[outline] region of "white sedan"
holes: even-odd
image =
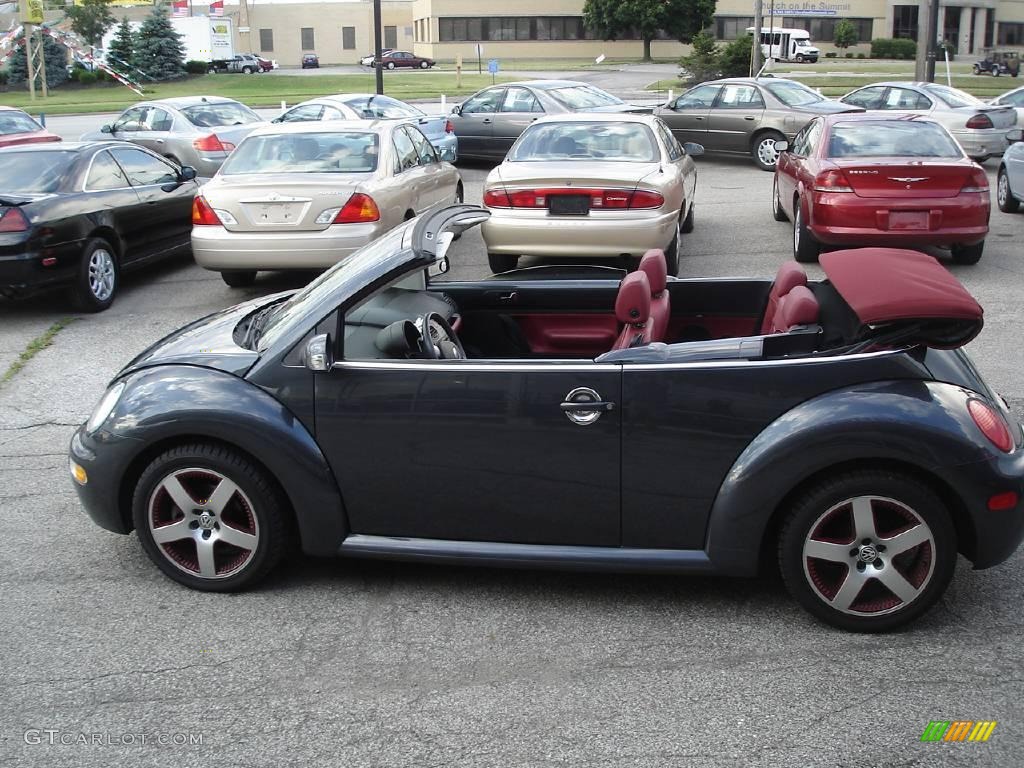
[[[1010,144],[1003,156],[998,170],[996,196],[998,205],[1001,211],[1009,213],[1016,212],[1024,201],[1024,130],[1015,129],[1007,133],[1007,138]]]

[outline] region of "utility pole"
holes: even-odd
[[[939,0],[929,0],[926,45],[927,43],[926,63],[925,80],[929,82],[935,82],[935,75],[936,55],[938,32],[937,28],[939,12]]]
[[[930,6],[930,0],[918,0],[918,19],[916,37],[917,45],[915,67],[915,81],[924,81],[926,78],[926,70],[927,54],[928,48],[926,44],[926,31],[928,24],[927,20]]]
[[[754,29],[751,56],[751,76],[756,76],[760,70],[763,62],[762,56],[761,39],[761,31],[763,23],[763,4],[762,0],[755,0],[754,7]]]
[[[382,51],[382,44],[381,0],[374,0],[373,14],[374,26],[375,58],[375,72],[376,94],[384,94]]]

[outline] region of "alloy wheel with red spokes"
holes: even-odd
[[[155,564],[169,577],[192,588],[211,591],[231,591],[248,586],[264,576],[278,561],[286,548],[288,533],[281,502],[275,488],[267,479],[263,470],[248,459],[223,446],[198,444],[174,448],[155,458],[138,479],[133,498],[133,519],[142,545]]]
[[[867,470],[844,473],[811,488],[797,500],[779,536],[780,567],[789,591],[807,610],[835,626],[856,631],[884,631],[908,623],[927,610],[943,594],[953,574],[956,556],[955,533],[949,511],[933,490],[913,477],[882,471]]]

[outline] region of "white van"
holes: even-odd
[[[772,59],[777,61],[816,62],[820,56],[819,48],[811,45],[809,32],[805,29],[773,27],[761,29],[761,44],[763,56],[767,59]],[[748,34],[754,35],[754,28],[750,27],[746,30]]]

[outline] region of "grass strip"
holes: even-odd
[[[58,333],[74,321],[74,318],[65,318],[55,322],[41,334],[30,341],[24,350],[14,362],[13,361],[0,379],[0,385],[6,384],[32,359],[40,352],[51,344]]]

